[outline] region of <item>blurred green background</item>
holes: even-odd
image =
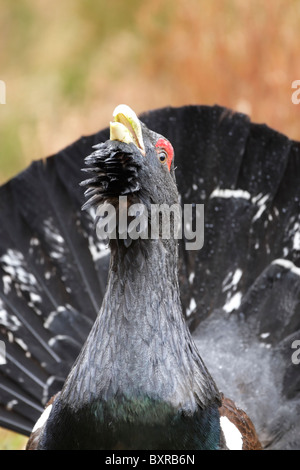
[[[292,103],[292,82],[300,78],[300,0],[274,0],[266,2],[259,0],[154,0],[142,2],[135,0],[120,1],[86,0],[0,0],[0,79],[6,83],[6,104],[0,104],[0,183],[4,182],[26,167],[34,159],[39,159],[54,153],[84,134],[90,134],[108,125],[114,107],[122,102],[130,105],[137,113],[169,105],[176,106],[187,104],[220,104],[248,114],[254,122],[263,122],[295,139],[300,139],[300,106]],[[0,449],[22,449],[26,440],[17,435],[0,430]]]

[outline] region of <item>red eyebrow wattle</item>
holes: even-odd
[[[167,154],[167,164],[169,171],[170,169],[174,155],[174,151],[173,147],[170,142],[166,139],[162,138],[159,138],[156,144],[156,148],[160,148],[165,150]]]

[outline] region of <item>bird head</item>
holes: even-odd
[[[88,199],[83,208],[95,207],[105,209],[109,204],[118,210],[120,209],[120,196],[126,196],[127,209],[134,204],[142,204],[148,211],[152,205],[172,205],[178,203],[178,193],[175,181],[174,166],[174,150],[170,142],[163,136],[147,128],[145,124],[141,122],[133,110],[128,105],[118,105],[113,112],[113,119],[110,125],[110,139],[104,143],[100,143],[94,146],[95,151],[84,160],[87,166],[84,170],[91,173],[91,177],[80,184],[87,187],[85,195]]]

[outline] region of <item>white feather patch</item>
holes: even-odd
[[[220,422],[223,433],[225,438],[226,444],[229,450],[242,450],[243,444],[243,440],[242,435],[235,425],[227,418],[227,417],[224,416],[220,417]]]
[[[42,427],[46,422],[50,414],[52,407],[52,405],[48,405],[40,417],[37,421],[32,430],[32,433],[36,431]]]

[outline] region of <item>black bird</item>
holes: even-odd
[[[35,431],[29,441],[28,449],[37,441],[36,449],[217,449],[226,447],[220,424],[221,397],[213,380],[204,365],[183,318],[177,274],[177,240],[174,235],[175,219],[170,229],[170,237],[163,238],[163,221],[149,219],[147,215],[145,236],[132,237],[129,223],[120,234],[113,223],[110,233],[111,257],[107,288],[100,311],[86,342],[61,391],[53,400],[50,413],[46,410],[47,422]],[[84,192],[89,199],[83,209],[93,207],[107,209],[109,203],[119,215],[125,195],[126,213],[137,204],[142,204],[147,214],[153,206],[162,207],[162,219],[168,207],[179,203],[173,164],[174,151],[168,140],[148,129],[127,106],[122,105],[116,108],[109,141],[96,146],[96,151],[85,159],[91,177],[82,183],[89,188]],[[159,224],[157,238],[148,238],[155,222]],[[107,217],[100,217],[99,225],[107,224]]]
[[[156,134],[141,124],[142,140],[138,122],[132,114],[117,112],[114,118],[127,126],[113,125],[122,142],[110,140],[98,146],[86,162],[93,173],[87,184],[91,204],[81,214],[82,197],[78,186],[82,157],[94,143],[107,141],[107,130],[79,141],[45,162],[35,162],[30,168],[0,189],[0,278],[2,285],[0,296],[1,335],[6,347],[6,363],[0,366],[0,421],[2,425],[28,434],[44,403],[57,391],[43,418],[51,411],[45,425],[33,433],[28,447],[48,448],[183,449],[214,448],[260,448],[252,423],[230,400],[223,398],[199,356],[195,342],[221,391],[232,398],[250,414],[265,448],[297,448],[299,444],[299,375],[297,366],[291,359],[299,328],[299,247],[299,144],[263,126],[253,124],[244,116],[219,107],[186,107],[175,109],[169,108],[144,115],[142,119]],[[130,236],[110,241],[111,258],[109,267],[107,251],[94,232],[92,219],[94,208],[110,202],[118,209],[118,196],[128,196],[129,206],[140,201],[146,208],[155,203],[174,204],[178,200],[171,143],[162,134],[169,138],[176,150],[176,176],[182,203],[205,202],[205,242],[202,251],[184,252],[184,240],[179,242],[179,278],[181,302],[177,285],[176,240],[131,240]],[[69,369],[92,326],[91,333],[68,376]],[[107,290],[102,303],[105,280],[109,270]],[[101,313],[91,327],[102,301]],[[182,308],[193,337],[183,320]]]

